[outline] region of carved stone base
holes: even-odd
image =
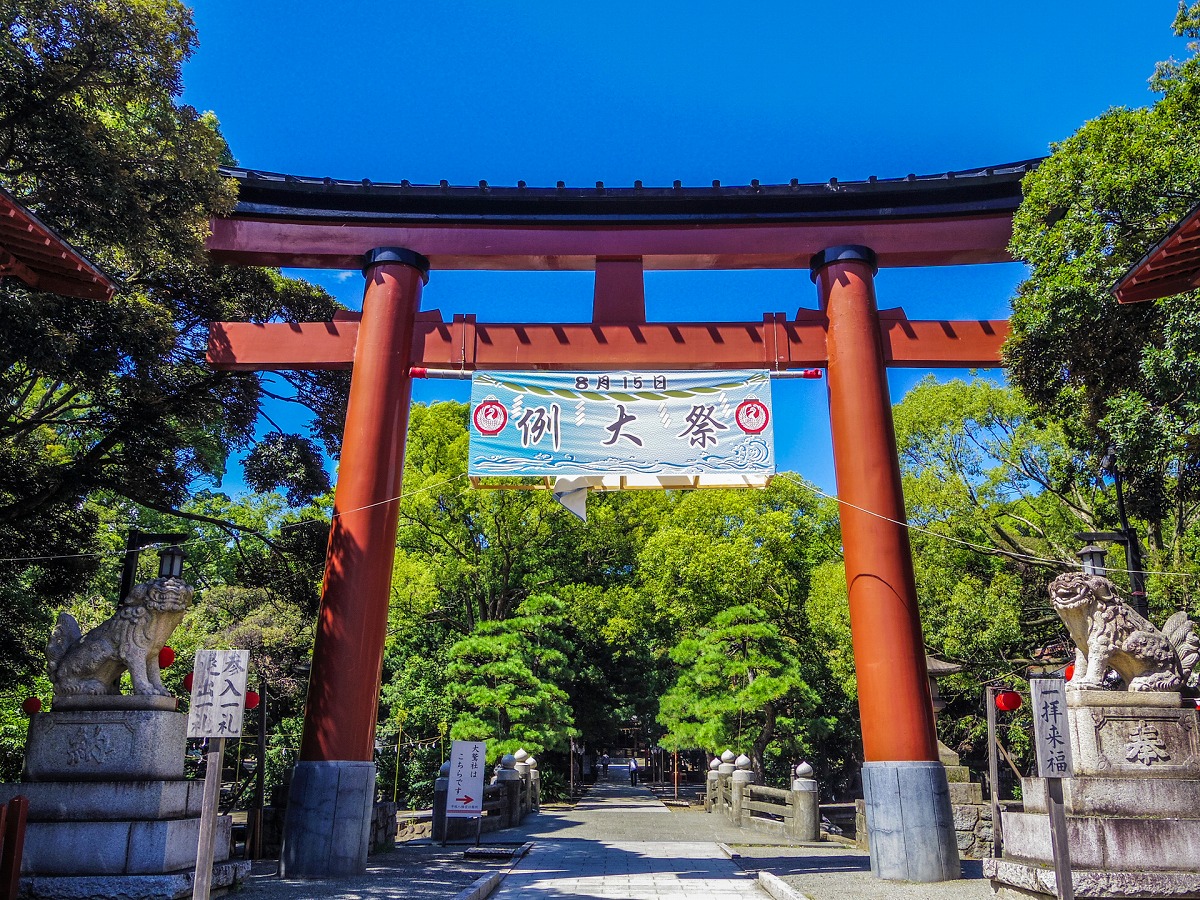
[[[177,780],[183,778],[187,719],[183,713],[161,710],[99,711],[77,710],[35,714],[30,722],[22,781]]]
[[[0,784],[0,804],[18,795],[24,795],[30,802],[31,821],[93,821],[174,819],[200,816],[202,810],[203,780],[179,780],[174,781],[94,782],[45,782],[10,784]]]
[[[1173,818],[1076,817],[1067,816],[1067,828],[1072,868],[1114,871],[1128,870],[1163,871],[1193,870],[1200,855],[1200,819]],[[1052,860],[1049,817],[1044,813],[1005,813],[1003,819],[1004,857],[1032,863],[1051,864]]]
[[[37,883],[56,897],[113,896],[142,896],[128,891],[161,890],[156,896],[177,896],[161,886],[178,882],[177,874],[195,867],[204,782],[183,779],[187,716],[170,710],[58,710],[33,716],[27,741],[24,783],[0,786],[0,800],[23,794],[30,802],[21,869],[27,883]],[[219,817],[215,844],[217,861],[228,859],[231,818]],[[108,894],[96,894],[97,885],[107,885]]]
[[[1063,780],[1067,833],[1076,896],[1133,900],[1200,898],[1200,880],[1195,861],[1200,858],[1200,744],[1197,740],[1196,709],[1183,707],[1178,694],[1067,690],[1067,709],[1073,747],[1075,777]],[[1054,896],[1055,889],[1045,780],[1023,779],[1024,811],[1003,813],[1004,860],[985,860],[985,870],[998,897],[1042,898]]]
[[[28,822],[21,872],[40,875],[114,875],[159,874],[195,868],[199,830],[199,818],[154,821],[50,822]],[[232,817],[222,816],[216,820],[215,860],[228,860]]]
[[[180,703],[174,696],[167,696],[122,694],[124,695],[68,695],[56,696],[53,701],[53,712],[75,710],[107,711],[118,710],[156,710],[175,711]]]
[[[1200,778],[1200,735],[1197,728],[1197,709],[1182,707],[1179,693],[1141,693],[1067,690],[1068,716],[1074,759],[1074,774],[1088,776],[1187,779]]]
[[[21,878],[20,895],[24,900],[114,900],[180,900],[191,897],[193,893],[194,871],[185,871],[158,875],[92,876],[34,876]],[[249,873],[252,864],[248,861],[226,861],[214,865],[211,886],[214,890],[233,887],[242,882]]]
[[[1068,816],[1140,818],[1149,814],[1171,818],[1184,818],[1200,816],[1200,779],[1119,778],[1078,777],[1062,781],[1065,810]],[[1044,779],[1025,778],[1021,781],[1024,812],[1047,814],[1045,784]]]
[[[1108,871],[1072,871],[1072,883],[1076,897],[1103,900],[1190,900],[1200,897],[1200,873],[1192,872]],[[1052,867],[1003,859],[985,859],[983,863],[984,876],[991,879],[996,900],[1052,900],[1057,897],[1055,872]]]

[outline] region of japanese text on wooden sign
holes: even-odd
[[[460,818],[481,817],[483,813],[483,795],[486,770],[486,742],[452,741],[446,814],[447,818]]]
[[[235,738],[241,736],[244,710],[249,652],[245,650],[200,650],[196,651],[187,733],[188,738]]]
[[[469,474],[473,476],[574,476],[616,473],[634,475],[775,474],[770,376],[766,371],[700,372],[669,371],[577,373],[538,371],[477,373],[473,378]]]
[[[1070,778],[1074,774],[1067,713],[1065,680],[1057,679],[1031,679],[1032,712],[1034,719],[1034,740],[1037,764],[1037,776],[1044,778]]]

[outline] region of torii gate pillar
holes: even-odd
[[[938,758],[910,545],[908,539],[895,437],[873,280],[877,268],[875,254],[869,248],[851,245],[830,248],[812,257],[811,270],[827,320],[828,383],[835,468],[837,481],[864,749],[863,781],[872,872],[882,879],[929,882],[959,878],[960,868],[946,773]]]
[[[364,257],[365,290],[354,361],[306,709],[301,754],[293,774],[280,859],[280,876],[295,878],[352,875],[365,871],[375,790],[374,735],[392,575],[411,390],[410,370],[415,316],[430,263],[422,255],[400,248],[379,248]]]

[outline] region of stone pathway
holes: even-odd
[[[795,845],[776,837],[733,827],[722,815],[708,814],[697,808],[670,810],[644,786],[630,787],[624,767],[611,766],[609,781],[600,780],[574,807],[546,808],[519,827],[482,836],[484,845],[516,846],[531,840],[534,848],[518,862],[463,859],[463,845],[442,848],[424,841],[398,845],[396,851],[371,857],[366,875],[354,879],[314,882],[280,881],[261,863],[239,896],[245,900],[387,900],[449,900],[481,876],[503,872],[503,883],[489,896],[495,900],[667,900],[672,897],[693,900],[768,900],[768,894],[758,886],[757,872],[768,871],[813,900],[987,900],[992,894],[976,863],[964,866],[964,880],[934,885],[899,884],[879,881],[870,876],[868,855],[835,843]],[[732,860],[719,845],[730,847],[739,857]]]
[[[756,878],[743,870],[718,848],[718,841],[743,839],[744,833],[712,815],[671,813],[646,787],[629,787],[624,767],[611,766],[609,781],[599,780],[573,809],[545,810],[518,830],[523,839],[535,841],[533,850],[515,866],[492,897],[496,900],[534,900],[541,898],[711,898],[718,900],[767,897],[756,887]],[[492,835],[493,840],[513,840],[512,831]]]

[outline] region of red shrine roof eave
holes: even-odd
[[[1185,292],[1200,286],[1200,203],[1172,228],[1170,232],[1146,252],[1112,289],[1119,303],[1133,303],[1157,299]]]
[[[52,229],[22,205],[7,191],[0,186],[0,277],[11,276],[37,290],[83,299],[110,300],[115,290],[113,282]]]
[[[841,244],[863,244],[874,249],[882,267],[972,264],[1007,261],[1012,215],[1020,201],[1020,180],[1039,160],[940,175],[814,184],[769,185],[653,188],[594,188],[462,187],[334,181],[233,169],[223,171],[239,183],[239,203],[232,217],[214,220],[209,248],[216,262],[322,268],[359,268],[362,253],[379,246],[403,246],[429,256],[434,269],[542,270],[594,268],[597,258],[641,258],[644,269],[806,268],[813,253]]]
[[[913,222],[900,229],[896,223],[834,223],[823,225],[757,225],[662,227],[611,226],[603,228],[568,226],[517,228],[510,226],[408,226],[343,224],[233,218],[214,220],[208,246],[212,259],[217,263],[324,269],[359,269],[365,252],[379,246],[401,246],[427,256],[434,270],[482,270],[515,271],[593,270],[597,258],[640,259],[645,270],[745,269],[758,268],[807,269],[812,255],[834,245],[859,244],[872,247],[882,268],[980,264],[1012,261],[1006,247],[1011,236],[1011,213],[996,215]]]

